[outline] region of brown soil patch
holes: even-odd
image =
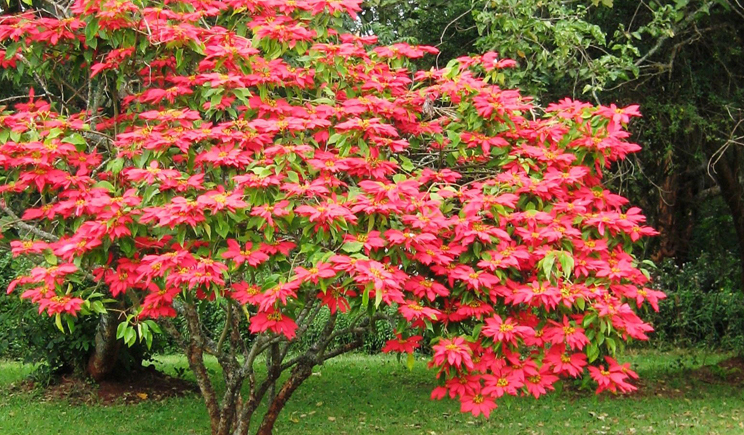
[[[709,384],[724,384],[735,387],[744,388],[744,357],[733,357],[714,365],[708,365],[692,370],[685,370],[676,375],[685,378],[684,382],[674,382],[675,386],[671,386],[667,380],[661,379],[646,380],[642,378],[633,382],[638,387],[637,391],[627,396],[634,397],[658,396],[672,398],[681,398],[693,393],[699,387],[700,383]]]
[[[695,369],[682,370],[661,378],[648,379],[641,375],[640,379],[629,381],[638,388],[635,392],[618,394],[604,393],[599,395],[610,400],[620,398],[642,398],[647,397],[682,398],[699,393],[701,387],[705,389],[705,384],[714,385],[726,385],[738,388],[744,389],[744,357],[733,357],[714,365],[708,365]],[[563,386],[563,391],[573,398],[585,397],[594,394],[595,383],[588,389],[580,389],[580,381],[566,381]]]
[[[663,379],[658,379],[648,380],[642,378],[630,382],[637,387],[637,390],[633,392],[620,395],[621,397],[640,398],[653,396],[657,397],[674,398],[681,398],[691,394],[694,390],[693,385],[689,384],[679,387],[669,385],[667,381]],[[686,373],[680,376],[687,376]]]
[[[196,394],[198,390],[194,383],[190,382],[161,373],[150,366],[129,374],[125,377],[107,380],[96,383],[91,380],[74,377],[63,377],[56,383],[49,386],[41,393],[44,399],[50,401],[65,400],[75,404],[97,404],[101,405],[122,404],[130,404],[148,401],[157,401],[172,397],[179,397]],[[21,389],[34,389],[33,383],[26,383]]]
[[[744,357],[738,356],[723,361],[715,365],[702,367],[699,369],[692,371],[692,375],[697,379],[703,382],[712,384],[723,383],[734,386],[744,387]]]

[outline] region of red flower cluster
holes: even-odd
[[[358,13],[361,0],[236,1],[151,2],[143,9],[126,2],[76,1],[69,20],[45,19],[33,13],[0,18],[0,44],[19,43],[24,56],[42,58],[48,74],[83,69],[94,83],[135,83],[97,113],[71,111],[33,97],[0,115],[0,191],[8,208],[21,207],[24,222],[39,229],[11,242],[13,254],[30,256],[39,266],[10,283],[50,315],[87,313],[99,293],[67,283],[89,271],[114,299],[126,294],[142,303],[128,309],[137,317],[177,316],[176,300],[215,300],[243,306],[250,332],[294,340],[315,304],[326,305],[331,312],[371,313],[386,304],[397,308],[403,326],[384,351],[412,353],[426,328],[437,334],[432,362],[442,381],[433,396],[460,398],[463,411],[489,416],[501,395],[544,395],[561,376],[578,377],[602,355],[613,353],[626,339],[644,339],[651,328],[636,313],[646,300],[656,310],[663,293],[648,288],[648,278],[630,248],[643,237],[655,234],[639,210],[603,186],[603,169],[640,148],[627,141],[626,125],[638,108],[597,107],[567,99],[549,106],[540,118],[527,115],[539,110],[517,91],[500,89],[489,76],[515,64],[494,54],[459,58],[444,69],[411,73],[407,61],[437,49],[407,45],[375,46],[375,37],[358,37],[325,27],[330,15]],[[634,373],[608,356],[607,364],[588,368],[601,390],[627,392]],[[6,53],[4,67],[12,67],[15,57]]]

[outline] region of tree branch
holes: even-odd
[[[18,228],[29,232],[49,242],[55,242],[59,241],[59,237],[55,236],[55,235],[42,230],[23,221],[11,210],[7,206],[4,202],[0,201],[0,208],[9,216],[13,219],[12,225]]]
[[[710,0],[702,5],[701,7],[687,15],[683,21],[672,29],[672,35],[666,34],[658,38],[653,47],[643,56],[634,63],[635,66],[639,67],[648,59],[661,49],[667,40],[673,37],[673,35],[679,33],[678,30],[685,27],[691,23],[699,13],[715,5],[718,2],[714,0]]]

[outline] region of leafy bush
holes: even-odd
[[[75,329],[68,334],[60,334],[52,318],[39,315],[37,307],[28,301],[10,297],[0,297],[0,358],[18,359],[27,363],[39,365],[33,375],[38,381],[49,382],[53,374],[79,371],[83,368],[89,351],[94,344],[94,336],[97,322],[95,317],[80,318],[75,324]],[[29,264],[24,259],[14,259],[8,251],[0,257],[0,285],[6,289],[12,276],[21,271],[29,269]]]
[[[393,327],[387,320],[379,320],[371,326],[367,326],[367,331],[364,335],[364,342],[361,348],[365,353],[374,354],[380,352],[385,345],[387,341],[395,338]],[[330,310],[324,307],[318,314],[311,325],[308,328],[307,332],[300,338],[301,342],[299,350],[303,352],[319,339],[325,326],[328,322],[330,317]],[[354,320],[352,316],[340,313],[336,322],[337,328],[341,329],[348,328]],[[335,347],[348,344],[354,341],[354,337],[347,335],[337,337],[331,344]],[[387,309],[392,315],[396,310]]]
[[[61,334],[53,317],[39,314],[38,307],[29,301],[0,294],[0,358],[18,360],[37,366],[31,376],[36,381],[45,384],[52,382],[58,375],[71,373],[82,374],[90,354],[95,345],[95,336],[99,317],[93,316],[81,317],[72,322],[73,329]],[[119,369],[127,371],[137,366],[154,352],[163,350],[164,340],[157,340],[151,350],[146,350],[144,345],[129,348],[121,347],[119,354]],[[30,263],[24,258],[13,258],[10,252],[0,253],[0,288],[6,289],[11,279],[20,272],[30,269]]]
[[[703,252],[696,260],[678,266],[671,259],[664,261],[656,272],[655,285],[667,292],[668,298],[660,302],[660,311],[650,317],[656,330],[651,343],[688,347],[699,346],[740,351],[744,350],[744,294],[739,287],[738,270],[738,259],[735,255],[723,256],[716,256]]]

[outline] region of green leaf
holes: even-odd
[[[274,227],[270,226],[267,226],[264,231],[264,235],[267,241],[273,241],[274,231],[275,233]]]
[[[49,132],[46,137],[49,139],[53,139],[58,137],[63,134],[63,131],[61,129],[57,128],[52,128]]]
[[[576,300],[576,304],[580,311],[581,309],[582,313],[585,309],[585,301],[583,298],[579,298]]]
[[[331,135],[328,140],[328,144],[334,144],[339,141],[339,139],[345,136],[339,133],[335,133]]]
[[[177,68],[181,66],[183,61],[183,53],[184,53],[182,48],[178,48],[175,53],[176,65]]]
[[[582,327],[586,329],[589,325],[593,324],[596,319],[597,321],[598,315],[595,313],[591,313],[593,314],[588,315],[583,319],[582,323]]]
[[[74,318],[71,316],[65,316],[66,323],[70,333],[73,333],[75,329],[75,325]]]
[[[101,180],[99,181],[92,186],[95,188],[104,188],[108,190],[109,192],[113,192],[115,191],[115,187],[109,182],[105,180]]]
[[[342,250],[349,253],[354,253],[359,252],[363,248],[364,244],[360,242],[347,242],[342,246]]]
[[[111,174],[117,175],[122,171],[124,164],[124,159],[120,158],[116,158],[108,163],[107,166],[107,170],[111,172],[113,173]]]
[[[161,328],[159,326],[155,321],[151,320],[146,320],[145,323],[147,323],[149,326],[151,330],[158,334],[161,334],[162,332]]]
[[[608,349],[609,349],[610,353],[614,356],[617,350],[617,346],[615,341],[612,337],[607,337],[605,340],[605,344]]]
[[[49,250],[44,250],[43,253],[45,260],[48,264],[52,266],[56,266],[58,264],[58,260],[56,256]]]
[[[398,156],[398,157],[401,161],[401,168],[406,171],[410,172],[414,170],[416,168],[415,167],[411,161],[411,160],[404,156]]]
[[[230,226],[226,223],[222,217],[221,216],[217,223],[216,231],[218,235],[219,235],[223,238],[226,238],[230,231]]]
[[[370,285],[366,286],[362,296],[362,307],[365,308],[368,306],[369,302],[370,290]]]
[[[101,301],[93,301],[95,302],[91,302],[91,307],[92,311],[98,314],[103,314],[107,313],[107,311]]]
[[[599,350],[597,345],[593,343],[592,343],[587,346],[587,358],[589,363],[591,363],[595,361],[599,356]]]
[[[4,60],[9,60],[13,58],[17,52],[21,45],[21,43],[19,42],[13,42],[7,46],[5,57]]]
[[[87,143],[85,139],[80,134],[76,133],[73,134],[62,139],[62,142],[67,143],[69,143],[75,145],[87,145]]]
[[[542,268],[546,279],[550,278],[555,261],[555,253],[551,252],[544,257],[542,261]]]
[[[125,329],[124,336],[124,340],[125,344],[129,347],[133,346],[135,343],[137,338],[137,334],[134,328],[129,327]]]
[[[125,322],[121,322],[117,327],[116,338],[118,339],[122,339],[127,329],[128,324]]]
[[[182,226],[181,225],[178,229],[176,236],[176,240],[179,244],[184,245],[186,236],[186,228]]]
[[[59,313],[55,315],[55,324],[58,329],[63,333],[65,332],[64,328],[61,321],[61,313],[60,315]]]
[[[564,251],[561,251],[559,259],[564,276],[567,278],[571,276],[574,266],[574,260],[573,256],[569,253]]]
[[[85,35],[86,43],[91,49],[96,49],[97,45],[97,35],[99,28],[99,24],[98,19],[95,18],[86,24],[85,29]]]
[[[415,359],[413,353],[409,353],[407,356],[407,360],[406,364],[409,371],[412,371],[414,367]]]

